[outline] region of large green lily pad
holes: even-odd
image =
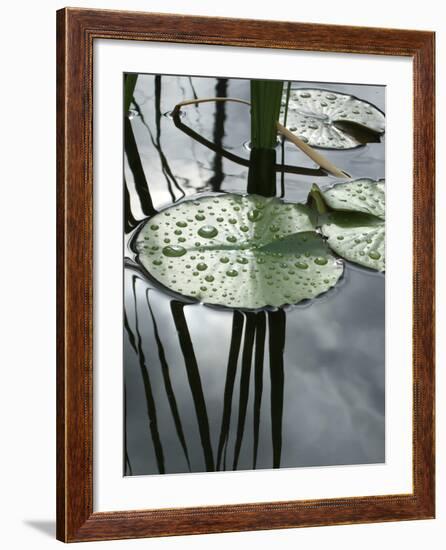
[[[138,255],[138,260],[151,276],[170,290],[206,303],[230,307],[255,309],[267,306],[277,307],[316,297],[336,284],[343,271],[343,265],[330,251],[323,238],[314,231],[309,209],[305,205],[285,203],[278,198],[267,198],[256,195],[216,194],[193,200],[189,200],[178,203],[154,216],[144,224],[137,236],[134,245]]]
[[[368,179],[362,179],[351,182],[341,183],[322,193],[326,203],[332,210],[323,217],[322,234],[327,237],[329,246],[341,257],[369,268],[381,271],[385,271],[385,185],[383,181],[375,181]]]
[[[385,116],[381,111],[371,104],[351,95],[324,90],[300,88],[291,90],[289,99],[286,124],[287,128],[305,142],[312,146],[333,149],[351,149],[368,142],[379,141],[379,136],[385,132]],[[286,103],[286,91],[282,99],[281,115],[283,119]]]

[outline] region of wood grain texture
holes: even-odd
[[[66,542],[312,526],[319,525],[434,518],[435,489],[434,458],[434,53],[434,34],[430,32],[308,24],[76,9],[68,8],[57,12],[57,470],[57,538]],[[149,510],[93,513],[93,416],[92,412],[93,340],[93,258],[92,101],[93,41],[99,38],[134,40],[315,51],[407,56],[414,60],[414,210],[413,392],[414,400],[413,429],[413,494],[320,500],[265,503],[162,510]]]

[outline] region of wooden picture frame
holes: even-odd
[[[354,27],[141,13],[66,8],[57,12],[57,538],[66,542],[176,535],[433,518],[435,505],[434,441],[434,33],[417,31]],[[148,41],[363,54],[390,56],[407,56],[413,60],[414,124],[413,297],[413,493],[407,494],[189,508],[109,512],[93,512],[93,193],[92,101],[93,85],[93,43],[97,39]]]

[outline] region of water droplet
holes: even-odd
[[[181,235],[182,233],[183,232],[179,229],[178,229],[174,231],[175,235]]]
[[[207,291],[207,287],[205,286],[201,286],[200,289],[202,292],[206,292]]]
[[[307,269],[309,267],[307,263],[303,262],[297,262],[294,264],[296,268],[303,269]]]
[[[344,240],[344,236],[340,235],[338,235],[337,238],[339,240]]]
[[[236,224],[237,222],[237,220],[235,218],[231,218],[228,220],[230,224]]]
[[[208,282],[212,282],[214,281],[214,277],[211,275],[207,275],[205,278],[206,281]]]
[[[197,264],[196,269],[199,271],[205,271],[207,269],[208,265],[202,262],[201,262]]]
[[[224,256],[220,258],[220,262],[223,263],[227,263],[229,262],[229,258],[225,256]]]
[[[330,93],[325,95],[325,98],[331,101],[332,101],[336,100],[336,96],[334,94],[330,94]]]
[[[275,225],[271,225],[269,228],[271,232],[275,232],[279,231],[280,228],[279,227]]]
[[[158,266],[162,265],[162,260],[161,260],[157,259],[159,260],[154,260],[153,263],[154,265]]]
[[[231,235],[226,238],[226,239],[228,242],[233,243],[237,242],[237,238],[234,236]]]
[[[205,225],[198,230],[198,234],[200,237],[207,238],[211,238],[215,237],[218,233],[218,230],[213,226],[209,225]]]
[[[381,254],[378,252],[374,250],[373,250],[368,253],[368,254],[371,259],[375,260],[379,260],[381,258]]]
[[[196,214],[195,217],[196,220],[199,221],[203,221],[205,218],[206,217],[202,214]]]
[[[249,227],[245,225],[244,225],[240,227],[240,229],[242,232],[246,232],[249,231]]]
[[[300,95],[301,98],[309,98],[311,97],[311,93],[307,92],[301,92]]]
[[[238,275],[238,271],[234,269],[230,269],[232,270],[229,270],[225,273],[230,277],[236,277]]]
[[[262,214],[261,213],[259,210],[255,209],[253,210],[251,210],[248,214],[248,219],[251,221],[256,221],[260,219]]]
[[[309,123],[308,128],[312,129],[316,129],[314,130],[318,129],[318,125],[317,125],[313,123],[311,124],[310,125]]]
[[[316,259],[315,257],[314,263],[321,266],[325,265],[329,262],[328,261],[326,258],[322,257],[317,257]]]
[[[165,256],[170,257],[179,257],[183,256],[187,252],[185,248],[179,245],[172,245],[164,247],[162,251]]]
[[[243,257],[238,257],[237,260],[238,263],[242,264],[246,264],[248,263],[248,259],[247,259]]]
[[[186,222],[182,220],[181,220],[177,222],[176,221],[176,225],[179,227],[183,228],[187,227],[187,222]]]
[[[150,229],[155,231],[159,229],[159,226],[155,224],[152,224],[150,227]]]

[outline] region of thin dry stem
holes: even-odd
[[[277,127],[279,134],[280,134],[293,143],[303,152],[327,172],[337,177],[345,178],[349,178],[349,176],[335,165],[329,161],[322,155],[316,151],[281,124],[277,122]]]

